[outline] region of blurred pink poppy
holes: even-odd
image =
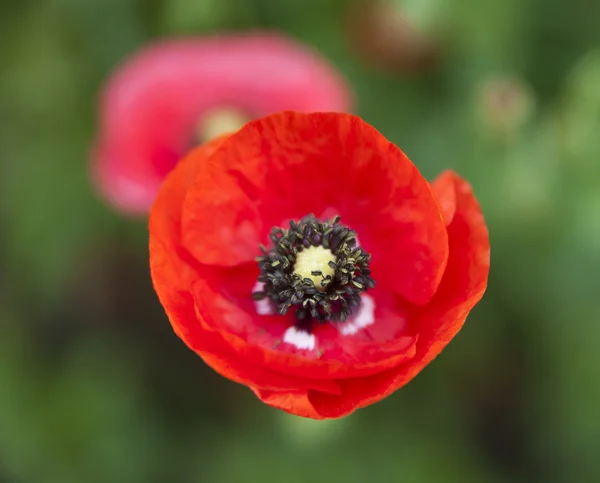
[[[102,196],[123,214],[142,215],[147,213],[164,178],[190,148],[226,131],[235,131],[248,120],[284,110],[348,112],[351,105],[351,92],[343,77],[325,60],[315,52],[280,34],[260,32],[162,41],[143,49],[124,62],[109,78],[100,99],[99,133],[93,153],[93,170],[94,184]]]

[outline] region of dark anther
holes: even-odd
[[[275,305],[279,314],[284,315],[294,306],[297,323],[301,320],[303,325],[311,318],[320,322],[345,320],[360,303],[360,293],[376,287],[369,266],[371,256],[361,248],[356,246],[356,233],[341,224],[339,215],[330,221],[321,222],[312,215],[308,215],[298,222],[291,221],[287,231],[278,227],[273,228],[270,234],[272,248],[268,251],[262,244],[260,248],[262,255],[257,258],[260,271],[258,281],[263,283],[262,290],[253,293],[254,300],[261,300],[268,297]],[[323,270],[313,270],[309,273],[315,278],[321,277],[318,288],[312,278],[304,278],[294,272],[297,255],[309,247],[322,247],[331,251],[335,261],[329,261],[328,265],[334,273],[324,275]]]

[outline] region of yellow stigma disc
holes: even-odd
[[[335,269],[329,266],[329,262],[335,262],[336,258],[330,250],[321,246],[311,246],[298,252],[296,256],[296,262],[294,266],[294,272],[301,277],[311,279],[314,283],[317,290],[323,292],[327,289],[321,285],[322,278],[328,276],[334,277]],[[323,275],[313,275],[312,272],[320,271]]]

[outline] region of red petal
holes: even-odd
[[[374,324],[351,335],[345,335],[333,324],[316,325],[313,332],[316,342],[314,349],[299,349],[284,341],[284,333],[294,322],[292,317],[258,315],[249,294],[256,275],[254,266],[249,270],[234,270],[225,275],[205,272],[206,279],[194,282],[193,289],[202,330],[219,333],[239,358],[268,369],[295,377],[310,378],[316,380],[365,376],[408,361],[415,353],[415,336],[409,332],[406,319],[409,315],[401,313],[400,306],[373,291],[377,304]],[[190,333],[189,340],[195,336]]]
[[[303,390],[282,392],[252,388],[253,391],[258,398],[266,404],[298,416],[315,419],[325,419],[308,399],[307,394],[307,390]]]
[[[470,311],[482,297],[487,285],[490,259],[488,232],[478,203],[468,183],[453,172],[445,172],[433,184],[433,191],[439,196],[441,206],[447,205],[446,213],[455,212],[448,229],[450,244],[450,255],[447,268],[439,289],[435,296],[416,318],[419,334],[415,356],[407,363],[368,377],[337,380],[343,392],[339,396],[308,390],[285,393],[269,390],[256,389],[255,393],[266,403],[295,414],[318,419],[342,417],[357,409],[381,400],[410,381],[430,362],[434,359],[458,332]],[[450,206],[454,197],[456,205],[453,211]]]
[[[201,170],[185,202],[183,222],[183,242],[200,262],[224,266],[232,266],[253,260],[258,253],[258,242],[268,243],[267,235],[271,228],[290,218],[298,219],[309,213],[319,214],[329,207],[335,207],[344,223],[357,231],[361,244],[372,256],[373,276],[382,288],[393,291],[414,303],[424,304],[433,296],[439,284],[448,256],[447,234],[440,210],[428,184],[404,154],[372,127],[355,116],[330,113],[305,114],[286,112],[267,117],[250,123],[226,140]]]
[[[175,332],[190,348],[198,353],[208,365],[226,377],[244,384],[267,389],[290,390],[304,389],[308,387],[326,392],[339,393],[339,388],[335,382],[326,380],[313,380],[291,377],[287,374],[274,372],[268,368],[255,366],[245,359],[241,358],[232,347],[218,332],[211,330],[203,330],[203,326],[198,320],[193,297],[190,289],[199,275],[194,261],[180,245],[181,219],[181,208],[189,186],[194,178],[199,166],[213,153],[224,138],[220,138],[195,150],[182,160],[166,181],[160,192],[151,215],[149,224],[150,236],[150,262],[152,277],[155,289],[166,311]]]
[[[289,373],[274,370],[277,366],[267,366],[254,364],[246,355],[238,351],[234,341],[229,338],[224,338],[220,332],[216,331],[206,330],[207,325],[202,323],[204,318],[197,310],[196,315],[201,324],[197,327],[192,323],[193,330],[186,332],[183,338],[184,342],[201,357],[209,366],[222,375],[236,382],[265,390],[294,391],[310,389],[331,394],[340,394],[339,384],[330,379],[291,377]],[[190,324],[194,319],[189,317],[181,320],[185,324]]]
[[[164,307],[176,333],[182,337],[180,322],[190,316],[195,319],[193,300],[189,290],[196,277],[193,267],[185,262],[191,257],[181,246],[180,240],[181,226],[181,211],[184,199],[198,169],[222,142],[224,138],[219,138],[194,150],[180,162],[164,183],[156,200],[149,219],[149,234],[150,267],[154,287]]]
[[[436,197],[440,206],[445,225],[449,226],[453,220],[456,210],[457,199],[456,198],[456,188],[450,171],[448,171],[438,177],[432,186],[434,194]]]

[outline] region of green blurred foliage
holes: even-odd
[[[353,50],[345,20],[351,2],[343,0],[82,0],[6,1],[0,5],[0,424],[0,481],[36,483],[174,483],[271,481],[568,482],[600,481],[597,452],[600,447],[600,163],[600,2],[545,0],[482,2],[478,0],[390,0],[425,35],[440,39],[444,51],[436,68],[423,72],[388,72],[373,67]],[[488,292],[452,345],[411,384],[383,402],[343,420],[321,423],[295,418],[263,406],[246,390],[215,375],[173,335],[148,279],[145,223],[123,220],[97,200],[89,183],[88,158],[95,127],[96,96],[106,75],[127,54],[160,36],[275,27],[319,49],[346,75],[356,92],[357,112],[405,150],[429,179],[451,167],[471,181],[489,223],[492,245],[492,271]],[[500,78],[509,92],[495,105],[494,82]]]

